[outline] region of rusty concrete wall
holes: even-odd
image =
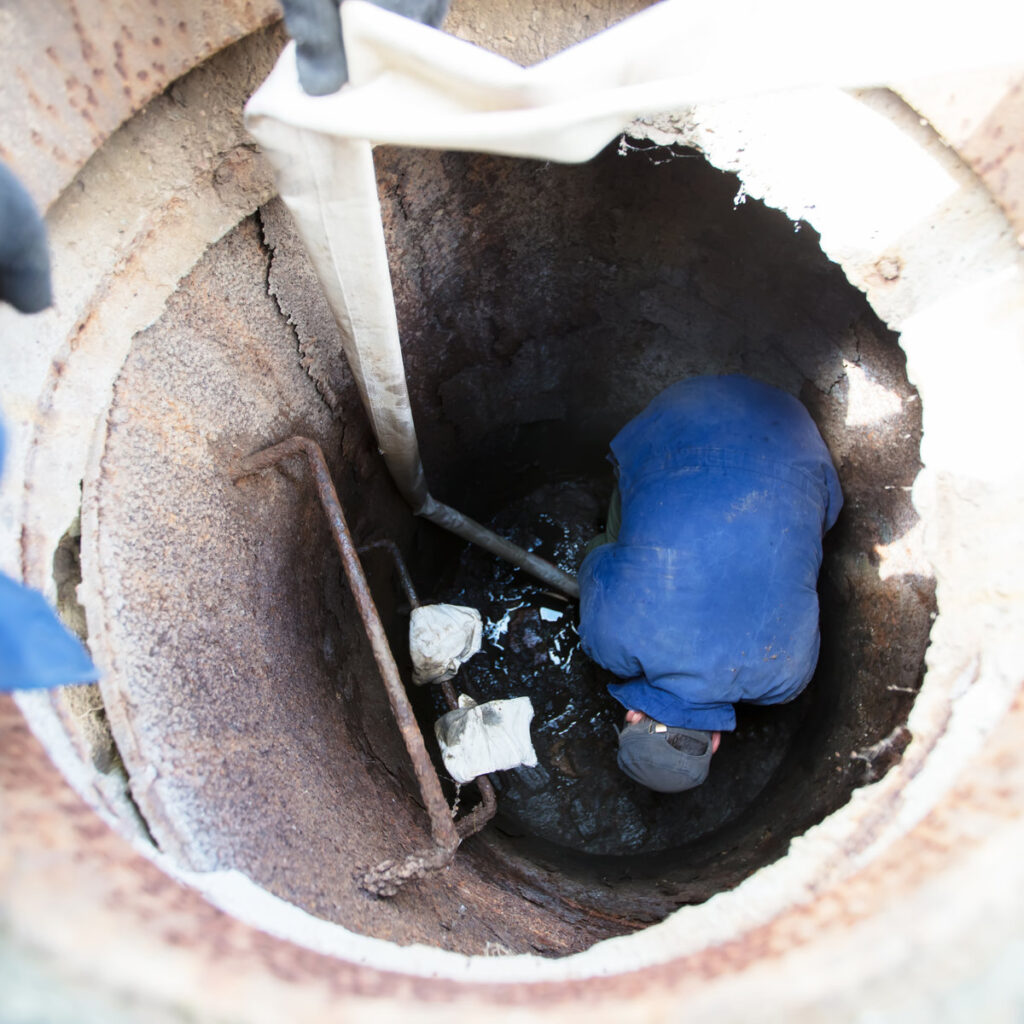
[[[651,969],[557,984],[492,986],[391,974],[318,954],[246,926],[168,877],[100,822],[60,776],[7,697],[0,701],[4,840],[0,860],[4,914],[1,941],[7,973],[5,1021],[37,1020],[40,1006],[53,1024],[85,1020],[249,1022],[413,1019],[427,1021],[484,1015],[503,1020],[547,1019],[563,1021],[676,1019],[683,1003],[690,1020],[745,1021],[754,1006],[767,1020],[963,1019],[1009,1019],[1019,1004],[1019,913],[1021,820],[1024,782],[1019,753],[1024,705],[1018,701],[956,792],[882,859],[810,904],[796,908],[738,942],[711,946],[701,954]]]

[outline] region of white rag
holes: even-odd
[[[461,665],[480,650],[482,639],[482,619],[478,610],[468,607],[447,604],[421,605],[411,611],[409,641],[413,669],[413,682],[419,686],[454,678]]]
[[[483,774],[523,766],[536,766],[538,762],[529,731],[534,712],[529,696],[477,704],[464,693],[459,699],[460,707],[446,714],[434,724],[445,766],[452,778],[459,783],[466,783]]]

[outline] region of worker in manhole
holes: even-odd
[[[792,701],[811,680],[819,650],[817,578],[822,558],[822,536],[834,523],[843,502],[839,482],[826,445],[806,409],[795,398],[769,385],[739,376],[693,378],[668,388],[617,434],[610,447],[617,480],[604,534],[593,541],[580,569],[580,633],[584,651],[621,680],[608,689],[627,710],[618,743],[618,765],[627,775],[655,792],[680,792],[703,784],[722,732],[736,728],[736,702],[770,705]]]

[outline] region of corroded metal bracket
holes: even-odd
[[[496,805],[493,787],[485,775],[476,780],[483,801],[473,811],[456,822],[444,796],[398,670],[321,448],[312,439],[296,436],[245,458],[239,463],[232,478],[236,481],[271,467],[286,458],[299,454],[306,457],[353,595],[403,741],[411,759],[420,794],[429,816],[434,847],[408,855],[404,860],[387,860],[357,876],[361,888],[380,896],[393,896],[404,883],[450,865],[460,842],[481,829],[494,816]],[[372,546],[387,546],[395,561],[403,586],[414,607],[417,602],[410,578],[396,546],[389,542],[377,542]],[[453,708],[457,706],[454,689],[448,681],[442,685],[447,703]]]

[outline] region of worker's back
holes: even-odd
[[[843,499],[827,448],[805,408],[793,397],[760,382],[736,376],[695,378],[670,387],[620,432],[611,445],[619,473],[623,523],[616,541],[592,551],[581,567],[581,635],[586,653],[625,681],[609,688],[623,704],[667,724],[712,731],[735,727],[734,702],[780,703],[798,695],[813,674],[819,646],[817,584],[823,532],[834,523]]]

